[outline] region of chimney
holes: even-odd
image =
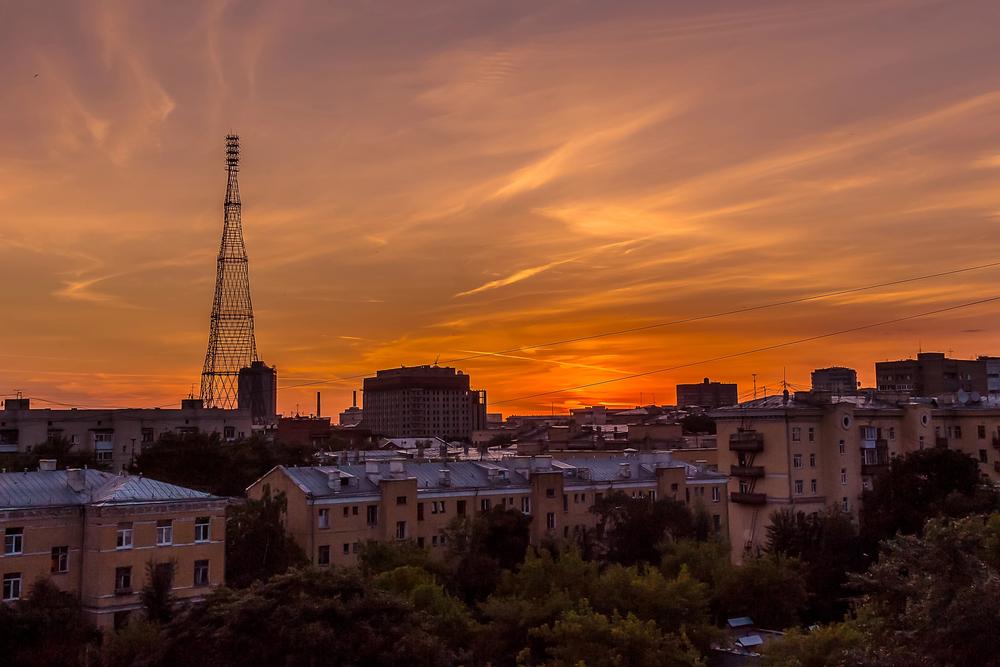
[[[443,487],[447,487],[451,486],[450,469],[439,469],[439,485]]]
[[[56,459],[40,459],[39,462],[39,471],[55,471],[57,468],[57,463]]]
[[[405,471],[404,462],[398,459],[394,459],[389,461],[390,467],[390,473],[393,478],[398,479],[405,477]]]
[[[547,471],[551,469],[552,457],[547,455],[545,456],[537,456],[532,458],[532,470],[536,472],[541,471]]]
[[[83,491],[85,487],[85,470],[77,468],[66,469],[67,484],[72,491],[77,492]]]
[[[357,391],[353,389],[352,394],[352,407],[357,407]]]
[[[632,473],[631,464],[623,462],[619,464],[619,477],[623,479],[629,479],[632,477]]]
[[[341,487],[341,471],[336,469],[327,471],[327,483],[329,488],[336,493],[340,491]]]
[[[316,417],[318,418],[322,416],[321,409],[321,395],[320,391],[316,391]]]
[[[487,470],[488,475],[488,479],[491,484],[497,483],[498,475],[498,470],[494,468],[491,468]]]

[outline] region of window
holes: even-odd
[[[342,546],[342,550],[344,555],[346,555],[350,554],[350,551],[351,547],[350,543],[344,543]]]
[[[230,441],[235,439],[236,432],[234,426],[224,426],[223,432],[223,436],[225,440]]]
[[[466,513],[466,509],[467,501],[463,500],[457,500],[456,513],[460,516],[464,516]]]
[[[424,521],[424,503],[417,503],[417,521]]]
[[[352,553],[357,554],[360,552],[360,542],[355,542],[351,544],[352,549]]]
[[[197,517],[195,523],[195,542],[208,542],[210,539],[210,517]]]
[[[815,453],[810,453],[809,459],[810,463],[810,467],[816,468],[816,457]]]
[[[330,510],[327,508],[322,508],[318,510],[318,529],[328,529],[330,526]]]
[[[401,540],[406,539],[406,521],[396,521],[396,539]]]
[[[563,494],[562,498],[563,504],[563,511],[568,511],[568,494]]]
[[[987,449],[979,449],[979,461],[982,463],[988,463]]]
[[[843,496],[842,501],[842,511],[845,512],[850,512],[848,498]]]
[[[794,491],[796,495],[801,495],[803,492],[803,480],[795,480],[794,485]]]
[[[116,545],[116,549],[128,549],[132,548],[133,542],[133,528],[131,522],[118,523]]]
[[[378,505],[368,505],[366,509],[366,522],[369,527],[373,527],[378,525]]]
[[[531,500],[530,496],[523,496],[520,500],[521,513],[526,514],[531,514]]]
[[[68,557],[68,546],[61,546],[51,548],[51,566],[50,571],[53,573],[67,573],[69,568]]]
[[[194,571],[193,582],[194,586],[209,586],[209,561],[207,560],[198,560],[194,561]],[[328,551],[330,547],[326,547]]]
[[[357,506],[352,506],[351,509],[351,513],[354,517],[359,515],[359,507]]]
[[[431,506],[431,513],[434,514],[444,513],[444,501],[432,501]]]
[[[716,503],[720,502],[721,498],[721,492],[718,486],[713,486],[712,489],[712,501]]]
[[[330,563],[330,549],[329,545],[321,545],[318,547],[317,558],[317,564],[320,566],[328,566]]]
[[[840,439],[838,447],[839,449],[839,454],[843,455],[847,452],[846,451],[845,441]]]
[[[675,495],[679,488],[677,483],[671,483],[670,488],[671,492],[675,493]]]
[[[422,549],[425,545],[425,538],[421,536],[416,538],[417,546]]]
[[[554,498],[555,496],[555,489],[553,488],[550,488],[546,489],[546,497],[549,498]]]
[[[961,426],[955,424],[954,429],[954,436],[957,440],[962,438],[962,433]]]
[[[890,427],[889,426],[888,431],[889,440],[895,440],[895,429],[894,427]]]
[[[986,439],[986,426],[981,424],[977,426],[977,435],[978,439]]]
[[[918,444],[918,449],[923,450],[925,445],[924,444],[924,436],[920,434]]]
[[[141,428],[141,444],[150,444],[154,442],[154,428]]]
[[[546,514],[546,527],[549,529],[555,529],[556,526],[555,515],[552,511]]]
[[[846,468],[841,468],[840,475],[841,484],[843,485],[847,485],[848,481],[847,470]]]
[[[342,510],[343,517],[346,518],[349,516],[350,512],[350,507],[346,506],[344,506]]]
[[[132,568],[128,566],[124,567],[117,567],[115,571],[115,594],[122,595],[131,593],[132,587]]]
[[[166,520],[158,520],[156,525],[157,545],[160,546],[168,545],[172,544],[172,521],[168,519]]]
[[[4,555],[15,555],[23,553],[23,528],[18,527],[16,528],[6,528],[4,538]]]
[[[813,494],[817,493],[817,481],[816,479],[812,479],[810,485],[810,490]]]
[[[402,505],[406,505],[407,503],[407,496],[403,495],[405,496],[397,496],[396,499],[396,504],[397,506]]]
[[[102,462],[104,463],[112,461],[112,457],[113,453],[111,450],[99,450],[95,452],[95,460],[98,462]]]
[[[3,582],[2,597],[3,601],[14,601],[19,600],[21,596],[22,582],[21,573],[8,573],[3,575]]]
[[[433,534],[432,539],[432,544],[433,548],[438,546],[438,536]]]
[[[802,454],[793,454],[793,467],[797,469],[802,467]]]
[[[792,441],[797,442],[801,441],[801,427],[792,427],[791,431]]]
[[[815,440],[815,428],[813,427],[809,427],[808,430],[808,441],[810,442],[814,442]]]
[[[486,512],[490,511],[491,505],[491,500],[487,498],[483,498],[481,501],[481,511]]]

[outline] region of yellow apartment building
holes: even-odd
[[[30,593],[31,585],[40,577],[46,577],[62,589],[78,595],[85,614],[100,628],[120,627],[131,612],[141,607],[138,594],[146,582],[147,563],[174,564],[173,595],[180,601],[196,601],[224,581],[225,499],[138,476],[119,475],[93,470],[54,470],[54,462],[43,460],[41,471],[0,474],[0,533],[3,537],[0,564],[3,603],[11,603]]]
[[[407,460],[369,461],[364,464],[314,467],[276,467],[248,488],[248,497],[260,499],[266,487],[287,494],[286,528],[317,567],[356,564],[361,544],[368,540],[411,540],[441,556],[447,546],[446,527],[456,516],[467,516],[499,506],[516,509],[531,517],[530,538],[535,545],[548,537],[569,537],[596,525],[596,516],[589,511],[595,500],[617,490],[635,497],[673,498],[706,510],[720,536],[728,533],[727,477],[706,468],[673,460],[669,452],[643,452],[611,458],[582,457],[556,459],[550,456],[514,457],[498,461],[416,462]]]
[[[712,412],[717,425],[719,471],[729,474],[730,515],[728,532],[735,562],[765,545],[771,515],[777,510],[788,508],[808,513],[819,512],[832,505],[857,518],[863,490],[871,488],[875,476],[886,469],[892,457],[928,447],[947,446],[959,449],[979,459],[981,472],[994,481],[1000,480],[1000,407],[986,403],[953,407],[941,406],[937,400],[912,398],[906,395],[869,393],[852,396],[833,396],[828,392],[797,392],[793,395],[770,396]]]

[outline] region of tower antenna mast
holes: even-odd
[[[227,185],[224,206],[224,224],[217,264],[217,276],[210,325],[210,333],[201,382],[201,397],[205,407],[236,409],[238,405],[239,371],[258,359],[254,331],[254,323],[248,273],[248,261],[242,232],[241,207],[238,179],[240,147],[238,134],[228,134],[226,138]]]

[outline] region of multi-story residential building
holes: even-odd
[[[702,383],[682,384],[676,384],[676,404],[680,407],[699,407],[713,409],[738,403],[738,386],[734,384],[715,382],[710,381],[709,378],[704,378]]]
[[[536,545],[549,536],[568,538],[596,525],[596,516],[589,510],[596,500],[614,491],[651,498],[673,498],[706,510],[719,534],[727,535],[728,507],[726,476],[699,466],[674,461],[668,452],[651,452],[604,458],[515,457],[494,462],[465,461],[420,463],[400,460],[325,467],[276,467],[248,488],[248,497],[259,498],[268,490],[287,494],[286,528],[318,567],[355,564],[361,543],[370,540],[412,540],[436,554],[443,554],[447,544],[446,527],[457,516],[467,516],[499,506],[517,509],[531,517],[530,540]]]
[[[471,439],[473,431],[486,429],[486,391],[470,389],[470,377],[453,368],[426,365],[377,371],[376,377],[364,378],[363,423],[376,435],[388,437],[419,437],[436,436],[448,439]]]
[[[719,470],[730,474],[730,540],[735,560],[763,545],[772,513],[787,508],[812,513],[833,505],[857,518],[863,490],[871,488],[875,477],[886,469],[892,457],[933,446],[955,447],[979,460],[981,473],[995,482],[1000,480],[1000,405],[992,403],[941,405],[936,401],[914,399],[904,394],[863,394],[839,397],[826,392],[797,392],[793,395],[767,397],[712,412],[717,425]]]
[[[988,394],[987,373],[987,362],[982,358],[974,360],[949,359],[943,353],[931,352],[917,354],[917,359],[879,362],[875,363],[876,381],[878,390],[892,392],[906,391],[916,396],[938,396],[960,392],[977,392],[984,395]]]
[[[117,470],[127,468],[141,452],[144,445],[151,444],[164,433],[216,432],[225,440],[231,441],[250,435],[252,426],[249,410],[205,409],[199,399],[184,399],[180,409],[32,409],[28,398],[6,400],[0,414],[0,453],[30,452],[32,447],[62,437],[74,445],[76,451],[93,453],[97,462]]]
[[[147,579],[147,567],[173,567],[173,594],[180,602],[197,600],[224,581],[225,499],[138,476],[118,475],[92,470],[55,470],[55,461],[42,461],[42,469],[34,472],[0,473],[0,533],[3,537],[0,565],[3,602],[12,602],[30,593],[31,586],[40,577],[48,578],[61,589],[78,595],[85,614],[100,628],[120,627],[131,612],[141,607],[139,594]]]
[[[858,387],[857,373],[854,369],[845,367],[829,367],[813,370],[811,374],[811,387],[813,391],[824,391],[839,395],[857,393]]]
[[[987,391],[989,396],[994,399],[1000,398],[1000,357],[984,356],[980,356],[976,359],[984,363],[987,377]]]

